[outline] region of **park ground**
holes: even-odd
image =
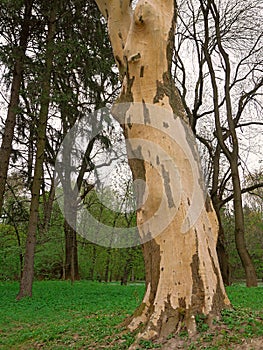
[[[118,283],[105,283],[82,281],[73,283],[60,281],[43,281],[34,283],[33,296],[17,302],[15,298],[18,291],[18,282],[0,282],[0,350],[15,350],[46,349],[50,350],[67,349],[111,349],[120,350],[128,349],[135,339],[135,335],[127,332],[120,325],[125,318],[132,313],[143,297],[144,289],[144,283],[134,283],[127,286],[122,286]],[[193,339],[189,339],[187,332],[183,330],[177,335],[171,334],[161,345],[157,342],[141,341],[137,349],[151,349],[160,348],[164,350],[182,349],[191,350],[203,349],[212,350],[232,349],[239,350],[263,350],[263,284],[256,288],[246,288],[242,283],[227,287],[227,292],[233,306],[233,310],[223,310],[221,321],[215,321],[213,327],[209,329],[202,316],[197,317],[198,333]]]

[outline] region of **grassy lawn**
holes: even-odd
[[[37,349],[127,349],[134,339],[133,335],[129,333],[123,333],[121,329],[116,327],[130,314],[140,302],[144,292],[144,284],[138,284],[123,286],[116,284],[107,284],[83,281],[72,284],[68,282],[56,281],[44,281],[34,283],[33,298],[28,298],[18,302],[14,299],[18,291],[18,283],[0,282],[0,349],[12,350],[23,349],[27,350]],[[199,335],[191,345],[186,333],[179,334],[180,340],[185,344],[183,348],[192,350],[197,349],[237,349],[235,344],[239,344],[246,338],[263,337],[263,286],[248,289],[241,285],[226,288],[235,310],[223,311],[222,321],[216,323],[214,329],[209,330],[202,319],[198,320]],[[149,342],[142,342],[140,348],[155,348],[160,346]]]

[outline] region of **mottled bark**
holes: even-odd
[[[12,144],[16,122],[16,116],[18,112],[19,100],[20,88],[22,80],[23,70],[25,58],[25,53],[27,48],[28,40],[30,33],[30,22],[33,4],[33,0],[25,0],[25,6],[24,15],[21,26],[19,46],[14,50],[15,56],[15,62],[12,81],[10,100],[8,108],[7,116],[4,129],[0,151],[0,217],[1,215],[4,197],[5,188],[10,157],[12,150]]]
[[[125,102],[125,105],[115,104],[113,111],[114,115],[122,124],[127,142],[127,151],[134,180],[145,180],[145,186],[138,187],[137,196],[138,205],[137,222],[140,235],[144,242],[143,247],[146,275],[146,292],[142,303],[131,318],[127,321],[127,327],[132,331],[140,329],[139,338],[150,339],[158,337],[166,337],[170,334],[178,332],[182,327],[186,327],[190,335],[196,332],[195,315],[204,314],[209,322],[213,318],[219,316],[222,309],[230,305],[224,289],[216,252],[216,245],[218,230],[216,215],[209,198],[204,199],[198,156],[189,129],[181,100],[171,78],[171,64],[176,10],[174,1],[139,0],[133,12],[130,7],[130,1],[116,1],[97,0],[98,5],[108,22],[109,32],[116,61],[119,65],[122,89],[118,102]],[[189,214],[191,210],[199,213],[193,223]],[[146,187],[148,192],[147,199],[144,199]],[[178,186],[177,175],[180,179],[180,190]],[[204,204],[199,209],[200,201]]]
[[[43,78],[41,98],[41,107],[39,115],[37,133],[37,146],[35,160],[35,164],[31,195],[30,214],[27,232],[26,249],[24,259],[24,266],[20,285],[20,289],[17,298],[18,300],[27,296],[32,296],[32,289],[34,274],[34,260],[36,241],[36,236],[38,224],[38,215],[40,191],[42,183],[43,166],[45,149],[46,135],[46,131],[50,98],[51,78],[52,66],[54,50],[53,50],[55,30],[55,25],[56,13],[54,7],[50,14],[48,26],[48,30],[46,48],[46,54],[45,71],[43,74]]]

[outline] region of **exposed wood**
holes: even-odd
[[[113,108],[114,115],[122,125],[126,139],[130,166],[135,180],[142,179],[146,184],[138,188],[137,197],[139,208],[137,212],[137,223],[141,238],[144,242],[143,247],[146,272],[146,293],[141,305],[127,322],[127,327],[132,331],[140,329],[138,338],[151,339],[158,337],[165,337],[186,327],[190,335],[196,332],[195,316],[203,313],[209,322],[220,315],[222,309],[230,306],[221,277],[216,251],[216,244],[218,232],[218,225],[215,212],[210,199],[204,195],[198,156],[180,97],[171,78],[171,64],[176,10],[174,1],[139,0],[133,12],[130,23],[125,22],[125,35],[117,35],[127,39],[121,51],[116,34],[121,28],[123,10],[130,14],[129,2],[117,1],[96,1],[108,22],[109,32],[114,53],[118,52],[116,60],[119,64],[122,81],[122,91]]]

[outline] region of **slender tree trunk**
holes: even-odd
[[[92,281],[95,280],[94,272],[95,270],[95,266],[97,255],[97,251],[96,246],[97,245],[93,244],[92,249],[91,267],[90,270],[90,277]]]
[[[108,248],[107,250],[107,254],[105,268],[104,281],[107,282],[109,281],[109,275],[111,256],[111,248]]]
[[[131,272],[132,268],[132,259],[133,261],[132,251],[130,247],[128,254],[128,256],[125,263],[123,273],[121,280],[121,284],[123,285],[127,285],[129,276]]]
[[[233,187],[234,203],[235,225],[235,236],[236,246],[243,266],[245,270],[247,286],[257,286],[257,278],[253,262],[247,250],[245,240],[244,232],[245,232],[241,190],[240,179],[238,168],[239,154],[239,144],[236,129],[236,124],[238,121],[238,117],[235,121],[233,117],[231,94],[231,67],[228,53],[224,49],[221,38],[220,25],[220,16],[214,0],[210,0],[207,4],[206,9],[202,3],[202,9],[205,20],[205,36],[204,51],[209,69],[213,89],[214,101],[216,133],[220,147],[229,161],[231,172],[231,176]],[[219,52],[224,63],[225,83],[224,87],[225,97],[225,104],[227,120],[230,136],[231,134],[231,148],[226,145],[225,140],[225,136],[222,129],[220,117],[219,104],[218,90],[215,71],[213,65],[212,59],[209,53],[209,42],[210,38],[208,17],[209,19],[209,10],[215,22],[216,36]]]
[[[72,281],[80,279],[78,261],[77,238],[76,230],[77,210],[77,198],[76,193],[78,193],[82,187],[84,177],[89,165],[90,156],[92,151],[95,140],[94,139],[90,141],[85,152],[78,175],[74,190],[71,182],[72,176],[72,170],[71,166],[72,162],[71,156],[72,152],[72,146],[74,142],[73,137],[69,138],[63,144],[63,150],[62,154],[63,158],[63,165],[64,173],[59,174],[62,182],[64,197],[64,215],[65,219],[64,223],[65,243],[65,263],[64,278]],[[72,128],[76,119],[69,112],[70,108],[66,105],[61,105],[61,111],[64,133],[68,132],[70,127]],[[92,190],[93,186],[89,185],[85,190],[85,194]],[[76,111],[78,110],[76,105]]]
[[[68,224],[68,223],[65,219],[64,222],[65,244],[66,251],[65,252],[65,270],[64,279],[66,280],[70,280],[73,282],[80,279],[79,273],[78,258],[77,243],[76,232],[72,226]]]
[[[69,150],[72,144],[67,144],[63,150],[63,161],[65,169],[64,178],[62,182],[64,195],[64,223],[65,245],[65,261],[64,278],[73,282],[80,279],[79,278],[78,256],[77,247],[76,229],[77,211],[77,199],[74,190],[72,190],[71,177],[71,154]]]
[[[37,146],[35,162],[35,166],[32,186],[31,195],[30,213],[27,233],[26,248],[24,259],[24,267],[22,277],[20,284],[20,290],[17,297],[18,300],[27,296],[32,296],[32,289],[34,273],[34,258],[36,242],[36,235],[38,223],[38,215],[40,191],[42,182],[43,167],[45,147],[47,122],[50,98],[51,79],[51,75],[54,50],[53,50],[55,30],[55,25],[56,13],[54,7],[51,11],[49,20],[48,29],[46,49],[46,55],[45,72],[43,75],[43,80],[41,100],[41,108],[38,123],[38,131]]]
[[[217,216],[219,227],[218,237],[217,244],[217,253],[219,261],[220,268],[224,284],[228,286],[231,284],[230,277],[230,272],[229,257],[225,245],[225,239],[224,228],[222,222],[220,210],[220,202],[221,202],[218,191],[219,185],[219,180],[220,158],[221,148],[218,143],[215,152],[213,156],[213,173],[212,182],[211,197],[214,208]]]
[[[65,258],[64,279],[74,281],[79,279],[78,257],[77,246],[76,230],[77,210],[77,199],[76,192],[72,190],[71,175],[71,154],[72,140],[70,140],[68,144],[64,144],[63,154],[64,174],[64,178],[62,178],[62,182],[64,197],[64,223],[65,245]]]
[[[19,258],[20,266],[19,264],[20,270],[20,280],[22,276],[23,264],[23,252],[22,248],[20,235],[19,230],[19,229],[16,222],[10,213],[9,214],[7,210],[6,212],[4,208],[3,210],[4,212],[7,216],[12,224],[15,230],[17,240],[17,244],[19,249]]]
[[[249,253],[246,247],[245,236],[244,213],[243,211],[241,190],[240,179],[238,172],[238,165],[233,161],[234,164],[231,164],[232,182],[233,184],[234,202],[235,230],[235,241],[237,250],[242,263],[242,265],[245,271],[246,279],[246,283],[247,287],[255,287],[258,285],[256,271],[253,262]]]
[[[45,202],[44,200],[44,216],[43,223],[42,228],[43,226],[43,232],[47,232],[49,228],[51,219],[53,206],[55,198],[55,173],[54,173],[52,178],[51,179],[51,184],[48,196],[48,198]]]
[[[15,126],[16,122],[16,116],[18,112],[19,98],[20,88],[22,80],[24,62],[25,58],[25,54],[27,47],[28,40],[30,32],[30,22],[33,4],[33,0],[25,0],[25,5],[24,16],[21,27],[19,47],[16,50],[16,55],[11,90],[10,102],[8,107],[8,111],[0,150],[0,217],[1,217],[5,188],[10,157],[12,149],[12,144],[14,133]]]
[[[113,1],[97,0],[98,6],[107,20],[114,55],[119,67],[120,74],[123,79],[121,95],[118,101],[125,104],[115,104],[112,112],[122,125],[128,145],[127,151],[134,180],[145,180],[145,186],[138,187],[137,195],[139,208],[137,212],[137,222],[140,235],[144,242],[143,247],[146,275],[146,293],[141,305],[127,322],[128,328],[132,331],[140,329],[138,338],[151,339],[158,337],[166,337],[170,334],[178,332],[182,327],[186,327],[190,335],[196,332],[195,315],[204,313],[209,323],[213,317],[219,317],[222,309],[230,305],[223,284],[216,252],[216,245],[218,230],[216,215],[209,198],[204,199],[200,173],[198,156],[195,148],[192,144],[192,136],[186,124],[186,118],[180,98],[171,78],[171,66],[176,8],[173,0],[166,1],[140,0],[133,12],[128,0],[117,0]],[[189,211],[197,211],[201,208],[193,223]],[[179,171],[180,184],[175,180]],[[145,192],[147,186],[147,200],[143,199]],[[174,134],[179,138],[175,141]]]
[[[230,271],[229,258],[228,254],[226,250],[225,241],[225,235],[220,213],[217,212],[217,209],[214,204],[214,207],[217,214],[218,224],[219,222],[219,230],[217,243],[217,247],[216,247],[222,277],[225,285],[230,286],[231,284]]]

